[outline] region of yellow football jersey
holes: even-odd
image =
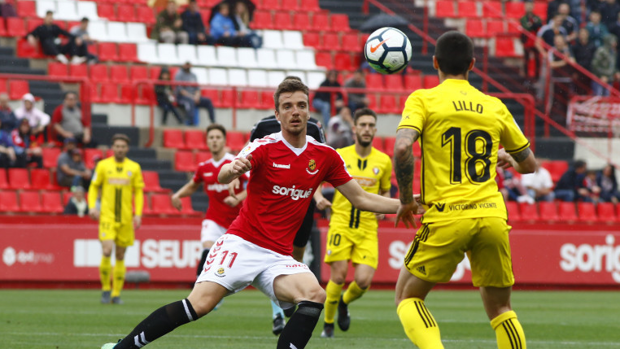
[[[529,143],[506,107],[499,99],[486,95],[470,85],[468,81],[448,79],[435,88],[415,91],[407,99],[398,128],[412,128],[420,132],[419,141],[422,149],[421,174],[421,199],[427,211],[423,218],[423,223],[466,218],[491,217],[507,218],[505,204],[495,181],[498,149],[500,144],[510,153],[516,153],[529,147]]]
[[[101,188],[101,202],[100,219],[118,223],[127,223],[132,221],[133,217],[132,213],[133,209],[132,200],[135,191],[136,195],[135,214],[141,216],[143,207],[143,199],[142,190],[144,187],[144,183],[140,165],[133,161],[126,158],[122,163],[117,163],[114,157],[110,157],[100,161],[97,165],[89,190],[89,208],[94,208],[96,204],[97,193]]]
[[[392,162],[388,155],[379,151],[373,147],[369,155],[365,158],[361,158],[357,153],[354,144],[337,150],[346,164],[348,171],[351,175],[365,191],[372,193],[380,193],[380,191],[389,191],[391,186],[390,178],[392,171]],[[372,230],[376,231],[378,227],[376,216],[373,212],[361,211],[352,206],[351,204],[340,192],[336,191],[332,205],[332,214],[330,222],[330,228],[335,227],[339,227],[355,229],[362,231]]]

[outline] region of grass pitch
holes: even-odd
[[[68,290],[1,290],[0,295],[0,348],[13,349],[47,348],[51,349],[98,348],[105,342],[115,342],[130,332],[136,324],[160,306],[187,297],[188,291],[155,291],[127,290],[123,292],[124,306],[99,305],[100,292]],[[620,348],[620,292],[574,292],[520,291],[513,294],[513,305],[525,330],[529,348]],[[184,326],[147,346],[152,349],[275,348],[277,338],[271,334],[271,308],[268,299],[258,291],[248,290],[227,298],[221,308],[202,319]],[[336,339],[321,339],[322,318],[307,348],[414,348],[405,335],[396,315],[392,291],[372,290],[350,307],[352,322],[350,330],[344,333],[336,329]],[[434,291],[427,300],[427,305],[439,323],[445,348],[496,348],[495,337],[484,312],[477,291]]]

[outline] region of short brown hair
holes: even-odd
[[[127,135],[119,133],[115,134],[114,134],[111,140],[111,144],[113,144],[116,142],[114,141],[120,140],[125,141],[128,146],[130,145],[130,139]]]
[[[357,124],[357,121],[360,117],[369,115],[374,117],[376,123],[377,119],[377,116],[375,112],[369,108],[359,108],[361,109],[357,109],[354,114],[354,124]]]
[[[279,112],[279,98],[282,93],[293,93],[299,91],[303,92],[307,96],[309,96],[309,90],[307,86],[300,80],[289,78],[282,81],[279,85],[275,93],[274,94],[274,98],[275,110]]]
[[[225,127],[220,124],[217,124],[213,123],[215,124],[210,124],[206,129],[206,134],[208,135],[209,132],[213,130],[217,130],[221,131],[225,139],[226,137],[226,131]]]

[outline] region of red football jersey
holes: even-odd
[[[228,185],[219,183],[217,179],[222,166],[234,160],[234,156],[228,153],[224,157],[216,162],[212,159],[200,163],[194,175],[193,180],[196,183],[203,183],[205,191],[209,198],[209,205],[206,213],[205,218],[213,221],[224,228],[228,228],[238,215],[242,205],[240,203],[235,207],[231,207],[224,203],[224,199],[229,196]],[[235,193],[243,192],[243,187],[241,186]],[[247,176],[243,175],[241,181],[247,180]]]
[[[305,216],[316,189],[324,180],[336,187],[344,184],[352,179],[346,168],[344,161],[334,149],[318,142],[308,135],[304,148],[295,148],[285,141],[281,132],[254,141],[243,149],[237,157],[246,157],[251,154],[252,171],[247,188],[248,194],[239,215],[227,231],[259,246],[289,256],[292,252],[294,238]]]

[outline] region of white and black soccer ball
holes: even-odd
[[[385,27],[375,31],[370,35],[365,44],[364,51],[365,58],[372,68],[381,73],[386,74],[393,74],[402,71],[406,67],[412,56],[412,47],[411,43],[405,34],[401,31],[395,28],[389,27]]]

